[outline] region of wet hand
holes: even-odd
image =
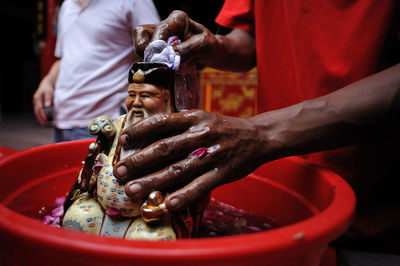
[[[175,10],[171,13],[168,18],[156,24],[147,25],[143,25],[136,27],[133,33],[135,48],[138,55],[143,58],[145,48],[148,46],[149,42],[157,40],[162,40],[167,41],[170,36],[178,35],[182,42],[174,45],[174,49],[181,57],[181,62],[188,65],[195,64],[199,70],[200,69],[204,68],[213,58],[216,51],[217,41],[216,37],[204,26],[194,21],[184,12]]]
[[[156,114],[149,118],[141,121],[122,132],[120,140],[125,149],[137,147],[151,139],[156,141],[132,155],[117,163],[114,169],[114,174],[121,182],[126,182],[125,189],[126,194],[133,199],[144,198],[153,190],[167,191],[171,192],[165,201],[167,208],[172,211],[186,207],[202,199],[216,187],[241,178],[252,172],[262,163],[263,152],[260,148],[260,141],[256,127],[250,120],[219,115],[200,110],[192,110],[179,113],[161,114]]]

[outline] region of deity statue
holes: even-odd
[[[165,209],[164,200],[169,191],[154,191],[149,194],[147,199],[135,200],[128,198],[124,191],[124,184],[118,181],[113,175],[113,166],[120,160],[138,151],[138,149],[125,150],[119,143],[119,137],[122,130],[135,123],[156,113],[167,112],[177,112],[174,103],[174,83],[175,71],[164,64],[158,63],[147,63],[141,62],[132,64],[128,78],[129,82],[128,95],[126,102],[127,114],[119,117],[113,123],[107,116],[100,116],[91,122],[88,129],[91,134],[97,136],[96,142],[90,144],[84,165],[66,199],[64,206],[65,213],[61,227],[73,230],[128,239],[172,240],[182,238],[191,238],[197,235],[202,211],[199,205],[178,212],[170,213]]]

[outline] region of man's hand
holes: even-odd
[[[136,52],[139,56],[143,58],[144,51],[150,42],[156,40],[162,40],[167,41],[170,36],[178,35],[182,42],[174,45],[174,49],[181,57],[182,63],[189,64],[195,63],[198,69],[204,68],[209,62],[212,59],[216,49],[217,41],[216,37],[204,26],[190,19],[188,15],[185,12],[176,10],[171,13],[168,18],[156,24],[148,25],[142,25],[135,28],[133,33]]]
[[[50,69],[48,74],[44,77],[40,83],[38,88],[33,97],[34,112],[37,119],[41,125],[46,126],[48,123],[44,108],[51,107],[53,104],[53,96],[55,87],[55,83],[58,76],[60,65],[60,61],[58,58],[53,64]]]
[[[197,69],[202,69],[207,66],[230,71],[247,71],[256,65],[255,46],[255,39],[250,33],[237,29],[225,36],[212,34],[207,28],[191,19],[187,14],[182,11],[173,11],[168,18],[156,24],[144,25],[135,28],[133,34],[136,53],[143,58],[145,49],[151,41],[160,40],[167,41],[170,36],[177,35],[182,42],[174,45],[174,49],[181,57],[181,61],[184,66],[195,65]]]
[[[53,105],[53,98],[54,88],[46,78],[44,78],[41,82],[38,88],[33,97],[33,100],[34,112],[37,119],[42,126],[46,126],[48,123],[44,108],[49,107]]]
[[[171,210],[177,210],[188,206],[200,200],[213,190],[217,186],[240,179],[253,171],[265,160],[259,145],[260,141],[256,127],[249,119],[236,118],[214,114],[199,110],[192,110],[179,113],[163,114],[156,114],[149,118],[141,121],[122,132],[120,140],[124,148],[133,148],[156,138],[158,141],[144,148],[138,152],[118,162],[114,168],[114,176],[123,182],[127,182],[125,188],[126,194],[133,199],[144,198],[153,190],[168,190],[172,192],[166,199],[166,207]],[[195,155],[191,152],[203,147]]]

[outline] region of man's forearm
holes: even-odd
[[[263,144],[266,155],[278,158],[288,156],[341,147],[347,145],[356,143],[369,138],[382,136],[391,130],[400,128],[400,63],[398,65],[349,85],[328,95],[310,100],[282,109],[265,113],[252,118],[255,124]]]
[[[253,36],[249,33],[245,31],[241,30],[234,30],[225,36],[221,35],[215,35],[218,44],[209,66],[219,69],[223,70],[240,72],[249,70],[256,65],[256,61],[255,40]]]

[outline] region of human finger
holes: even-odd
[[[193,60],[196,60],[196,64],[208,65],[207,64],[208,59],[213,53],[214,48],[213,43],[206,39],[206,35],[200,34],[202,35],[194,35],[186,41],[178,44],[174,46],[174,50],[181,56],[181,60],[183,63],[187,63]]]
[[[165,113],[155,114],[148,118],[140,121],[137,123],[127,128],[121,133],[120,140],[121,145],[126,149],[134,147],[140,142],[144,139],[151,139],[155,137],[169,133],[175,132],[184,131],[193,123],[193,119],[191,115],[192,111],[187,112],[173,113]]]
[[[44,107],[49,107],[53,105],[53,92],[49,90],[46,90],[44,93],[43,98],[44,96]]]
[[[46,126],[47,124],[47,119],[45,114],[44,109],[36,107],[34,107],[34,112],[36,117],[38,121],[42,126]]]
[[[203,137],[208,133],[204,129],[203,131],[189,132],[161,140],[118,162],[114,168],[114,176],[122,182],[126,182],[133,179],[146,175],[150,171],[154,172],[160,169],[168,163],[176,162],[189,155],[194,150],[205,145],[206,138]]]
[[[169,37],[174,35],[178,35],[182,41],[185,41],[188,36],[189,30],[188,28],[190,19],[188,15],[184,12],[179,10],[174,10],[168,17],[168,18],[160,22],[155,29],[152,37],[152,41],[158,40],[162,40],[167,41]]]
[[[192,60],[196,60],[196,63],[202,65],[207,65],[207,59],[213,56],[217,41],[214,35],[205,27],[199,23],[192,20],[190,20],[190,31],[191,33],[185,41],[177,44],[174,46],[174,50],[181,56],[181,61],[186,63]]]
[[[137,27],[133,30],[133,39],[135,47],[135,50],[136,54],[142,58],[144,57],[144,51],[148,45],[151,41],[154,31],[156,27],[156,24],[148,24],[144,25],[141,25]]]
[[[132,199],[138,199],[146,197],[151,191],[156,190],[166,191],[172,187],[182,186],[190,180],[195,177],[202,174],[204,171],[212,161],[208,158],[201,158],[194,156],[190,156],[176,163],[172,164],[165,168],[153,174],[128,182],[125,186],[125,194]]]
[[[35,93],[33,100],[33,104],[34,110],[35,115],[38,121],[42,126],[46,126],[47,125],[47,121],[45,113],[43,107],[44,109],[44,103],[43,105],[44,99],[44,95],[41,93]]]
[[[218,177],[219,177],[220,173],[218,168],[215,168],[208,171],[195,179],[187,185],[181,189],[171,194],[165,199],[165,203],[168,210],[172,211],[176,211],[190,206],[195,203],[199,202],[207,196],[213,189],[222,184]]]

